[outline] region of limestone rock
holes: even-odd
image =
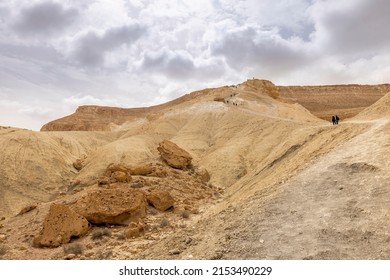
[[[131,181],[131,176],[129,172],[128,171],[128,167],[122,164],[117,164],[111,163],[106,169],[106,171],[104,175],[104,177],[108,177],[112,183],[117,182],[122,182],[122,183]]]
[[[152,166],[150,165],[137,165],[139,166],[134,166],[129,168],[129,172],[131,175],[135,175],[144,176],[151,174],[154,170]]]
[[[161,211],[165,211],[170,208],[174,205],[174,200],[170,193],[166,191],[160,190],[155,190],[153,191],[147,195],[147,199],[149,203],[155,207],[157,209]]]
[[[119,182],[123,183],[132,181],[131,180],[131,176],[126,172],[120,171],[116,171],[111,174],[111,182]]]
[[[197,167],[195,170],[196,175],[199,177],[202,182],[202,183],[206,183],[210,180],[210,176],[208,171],[206,171],[208,170],[202,167]]]
[[[184,169],[190,166],[191,164],[192,158],[190,154],[186,151],[181,148],[174,143],[168,140],[165,140],[160,143],[158,148],[157,148],[162,158],[169,166],[180,169]]]
[[[146,205],[147,205],[144,193],[138,190],[126,188],[115,188],[113,189],[104,189],[91,191],[77,201],[74,207],[75,211],[86,218],[90,222],[94,224],[111,224],[126,225],[133,221],[137,221],[146,216]]]
[[[144,232],[145,229],[143,224],[141,223],[136,223],[132,222],[127,228],[124,233],[127,239],[128,238],[135,238],[141,236]]]
[[[35,209],[36,209],[37,205],[35,204],[31,204],[33,205],[28,205],[21,209],[19,213],[16,215],[18,216],[22,215],[31,211]]]
[[[109,176],[114,172],[119,171],[127,173],[128,172],[128,168],[124,165],[120,163],[118,164],[111,163],[106,169],[109,174],[108,176]]]
[[[111,183],[110,178],[106,177],[102,177],[98,179],[97,182],[99,186],[108,185]]]
[[[57,247],[62,244],[69,243],[72,237],[80,237],[84,235],[88,232],[89,228],[89,224],[87,220],[82,216],[78,214],[71,210],[68,206],[60,204],[52,204],[46,217],[44,221],[42,229],[38,236],[34,239],[33,244],[39,247]]]
[[[76,170],[80,171],[83,167],[83,161],[81,159],[77,159],[74,163],[73,161],[73,166]]]

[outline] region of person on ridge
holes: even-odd
[[[336,123],[336,118],[333,114],[332,118],[332,122],[334,126]]]
[[[339,119],[338,115],[335,116],[336,125],[340,124],[339,123],[340,117]]]

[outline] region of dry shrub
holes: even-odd
[[[96,230],[96,231],[92,233],[91,238],[93,240],[100,240],[104,238],[105,237],[111,237],[112,235],[111,231],[105,228],[106,229],[102,229]]]
[[[153,208],[150,208],[150,214],[153,215],[153,216],[158,214],[158,213],[157,209]]]
[[[65,254],[69,254],[82,255],[85,249],[83,245],[79,243],[72,243],[63,247],[64,251]]]
[[[97,258],[100,260],[105,260],[110,259],[113,255],[113,251],[111,250],[99,250],[97,254]]]
[[[185,210],[181,212],[181,217],[185,219],[188,219],[190,216],[190,212],[186,210]]]
[[[170,222],[166,219],[163,219],[160,223],[160,227],[163,228],[169,226],[170,226]]]
[[[0,245],[0,256],[1,256],[5,255],[8,249],[5,245]]]
[[[126,237],[124,233],[122,233],[118,235],[117,238],[118,241],[122,241],[126,239]]]

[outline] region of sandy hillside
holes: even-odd
[[[387,183],[390,168],[386,159],[389,149],[388,95],[364,111],[356,118],[336,126],[315,117],[304,106],[279,101],[281,90],[268,81],[251,80],[239,85],[195,92],[169,104],[145,110],[117,123],[104,123],[105,132],[36,132],[8,129],[0,130],[0,144],[7,148],[1,156],[3,182],[0,191],[4,192],[1,211],[4,218],[0,223],[0,257],[7,259],[198,259],[313,259],[336,258],[345,259],[390,258],[390,250],[387,246],[389,227],[387,223],[389,204]],[[50,249],[33,246],[53,203],[69,206],[72,211],[89,196],[100,192],[125,193],[130,189],[149,198],[141,226],[98,224],[90,223],[90,229],[86,235]],[[162,141],[168,139],[189,153],[192,158],[192,168],[172,168],[163,161],[157,148]],[[112,162],[127,167],[132,176],[110,184],[103,183]],[[173,199],[173,207],[161,210],[149,200],[150,194],[168,192]],[[69,125],[79,112],[71,116],[49,125]],[[35,205],[20,215],[15,214],[28,205]],[[85,125],[83,117],[77,120],[77,128]],[[111,178],[124,174],[119,172],[110,173]],[[204,180],[204,168],[211,175]],[[70,245],[78,246],[79,250],[69,249]]]

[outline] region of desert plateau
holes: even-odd
[[[268,259],[272,260],[375,259],[390,259],[390,84],[360,85],[279,86],[267,80],[249,79],[243,83],[196,91],[161,105],[142,108],[119,108],[99,106],[80,106],[74,114],[46,123],[39,132],[6,126],[0,127],[0,260],[147,260],[151,259],[202,260]],[[332,125],[331,117],[336,114],[342,119],[338,125]]]

